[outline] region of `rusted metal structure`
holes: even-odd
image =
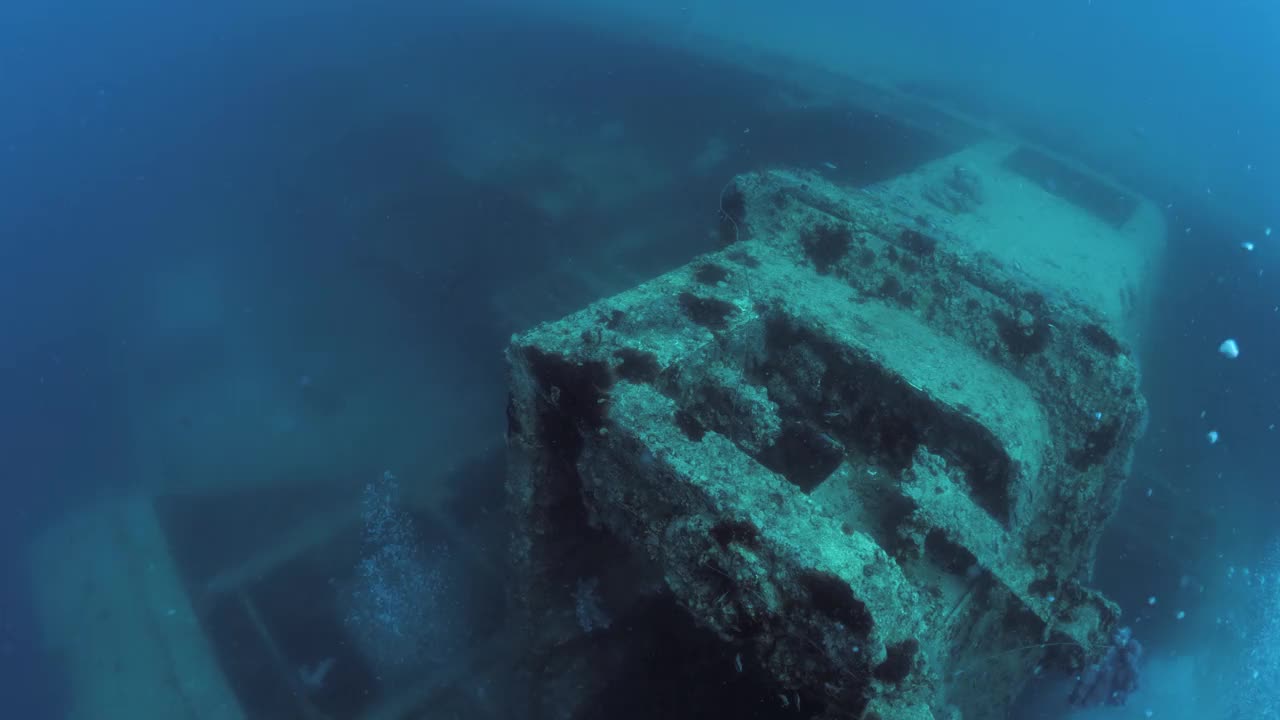
[[[1135,288],[1087,289],[1032,255],[992,245],[981,219],[1004,217],[1019,172],[1035,196],[1124,243],[1152,236],[1127,226],[1148,211],[1140,202],[1100,214],[1031,183],[1021,165],[1049,161],[1022,148],[991,148],[944,159],[909,176],[867,189],[840,187],[815,172],[774,170],[738,176],[721,195],[721,249],[633,289],[512,338],[508,489],[515,520],[516,604],[525,623],[536,717],[589,718],[635,680],[628,654],[660,655],[663,643],[683,647],[676,684],[699,702],[730,703],[754,694],[784,712],[822,718],[995,718],[1044,661],[1069,665],[1104,647],[1119,616],[1117,606],[1087,586],[1098,538],[1115,509],[1146,414],[1129,341],[1140,321]]]

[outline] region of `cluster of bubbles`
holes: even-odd
[[[345,623],[356,644],[380,676],[398,674],[430,661],[441,649],[438,640],[448,631],[447,620],[441,616],[442,600],[448,589],[442,568],[447,556],[442,548],[427,550],[423,545],[411,516],[402,506],[398,479],[388,471],[382,477],[366,486],[362,499],[363,553],[355,569],[355,582]]]
[[[1276,538],[1269,546],[1264,558],[1251,583],[1249,622],[1245,633],[1248,640],[1248,651],[1243,672],[1237,675],[1232,693],[1233,717],[1261,720],[1280,719],[1280,538]]]

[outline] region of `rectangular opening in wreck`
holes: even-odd
[[[408,595],[436,612],[421,625],[404,624],[402,635],[382,631],[359,601],[377,594],[361,571],[370,553],[366,529],[348,490],[316,488],[301,500],[296,487],[159,496],[153,502],[171,552],[214,659],[247,716],[256,718],[383,717],[388,707],[424,698],[427,702],[447,692],[459,664],[472,661],[461,652],[443,664],[434,656],[462,635],[435,628],[464,628],[478,643],[495,635],[503,618],[503,590],[495,573],[483,572],[471,553],[445,551],[460,545],[450,538],[490,516],[470,503],[496,503],[491,489],[472,483],[478,493],[444,507],[457,526],[446,528],[430,508],[405,505],[411,534],[398,538],[418,551],[422,572],[393,563],[378,570],[387,577],[426,578],[421,587],[434,595]],[[497,470],[496,458],[456,471],[488,477]],[[387,638],[405,640],[392,648]]]
[[[749,380],[765,388],[777,407],[783,427],[775,443],[754,455],[762,464],[785,477],[809,494],[845,464],[854,483],[877,486],[908,471],[918,448],[925,446],[961,471],[975,502],[1003,524],[1009,522],[1012,463],[991,432],[962,407],[948,407],[888,368],[780,317],[766,321],[766,357],[747,374]]]
[[[241,706],[254,717],[304,717],[316,712],[347,717],[359,716],[381,697],[375,673],[350,641],[334,585],[335,579],[348,577],[357,563],[361,536],[355,522],[316,522],[329,516],[319,509],[342,496],[298,502],[296,493],[287,489],[271,492],[255,489],[251,492],[162,496],[154,503],[187,589],[218,662]],[[311,527],[319,531],[306,544],[296,545],[298,528]]]

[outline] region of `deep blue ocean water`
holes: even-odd
[[[70,694],[67,657],[45,651],[29,548],[68,513],[134,494],[276,482],[357,504],[360,491],[390,467],[402,478],[430,468],[448,450],[501,444],[505,398],[502,347],[523,322],[551,319],[563,307],[513,290],[540,271],[607,257],[638,282],[712,249],[719,188],[735,173],[778,164],[819,165],[840,142],[874,157],[883,173],[907,171],[920,149],[865,140],[880,132],[872,121],[846,129],[850,138],[771,115],[772,91],[751,73],[720,65],[679,47],[700,34],[797,58],[861,78],[881,74],[965,112],[995,121],[1127,183],[1162,208],[1170,232],[1142,343],[1144,390],[1152,407],[1118,523],[1152,541],[1177,543],[1158,563],[1144,549],[1104,539],[1095,583],[1136,620],[1151,662],[1141,697],[1121,712],[1097,717],[1276,717],[1280,656],[1246,657],[1280,604],[1244,577],[1268,574],[1280,583],[1280,7],[1260,1],[1053,0],[1046,2],[242,2],[192,8],[136,1],[121,3],[11,1],[0,10],[0,716],[32,719],[65,717]],[[1186,659],[1200,654],[1241,659],[1240,668],[1203,686],[1220,690],[1188,702]],[[704,174],[673,172],[697,159],[706,135],[755,125],[751,141],[734,141]],[[1032,696],[1015,717],[1058,717],[1061,707]],[[614,185],[564,180],[575,173],[598,180],[609,162],[627,170]],[[1261,694],[1241,716],[1222,687]],[[1237,338],[1241,356],[1229,361],[1217,351],[1224,338]],[[1175,489],[1151,511],[1147,487]],[[549,155],[538,149],[549,137],[559,144]]]

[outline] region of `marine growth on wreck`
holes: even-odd
[[[1044,667],[1075,673],[1115,653],[1120,620],[1118,606],[1089,587],[1094,554],[1103,526],[1115,510],[1147,415],[1128,341],[1139,311],[1092,287],[1075,287],[1006,252],[978,228],[1001,226],[1000,184],[1028,160],[1021,149],[986,147],[947,159],[870,189],[842,187],[811,171],[769,170],[737,176],[720,196],[722,249],[579,312],[516,336],[509,347],[508,490],[516,518],[516,604],[525,617],[534,702],[546,716],[569,717],[625,692],[634,657],[653,650],[646,644],[597,642],[603,633],[653,634],[698,645],[669,680],[696,703],[764,703],[814,718],[992,718]]]

